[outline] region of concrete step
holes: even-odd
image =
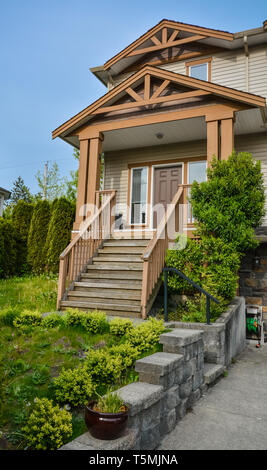
[[[209,363],[205,362],[204,365],[204,379],[206,384],[209,385],[210,385],[216,381],[216,379],[222,375],[224,375],[223,374],[225,370],[225,366],[224,366],[220,364]]]
[[[109,310],[113,311],[114,312],[124,312],[125,317],[129,312],[136,313],[140,313],[141,309],[140,306],[134,305],[120,304],[116,303],[114,304],[110,304],[102,302],[95,302],[87,301],[83,302],[81,301],[73,300],[71,301],[67,300],[65,301],[61,301],[61,307],[70,308],[81,308],[85,310],[94,310],[96,309],[109,312]]]

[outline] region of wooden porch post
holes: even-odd
[[[228,159],[228,157],[232,154],[234,147],[234,122],[233,118],[228,118],[226,119],[222,119],[221,122],[221,159],[224,160]]]
[[[77,198],[76,209],[76,216],[73,230],[79,230],[80,225],[86,215],[86,208],[81,213],[81,207],[86,204],[95,204],[95,191],[99,189],[100,181],[100,161],[99,156],[102,151],[103,134],[99,132],[98,137],[94,137],[90,139],[84,139],[80,140],[80,156],[78,178]]]
[[[88,172],[87,179],[87,187],[86,204],[95,204],[95,191],[99,190],[100,182],[100,156],[102,152],[102,148],[103,134],[99,132],[99,137],[93,138],[90,139],[89,158]]]
[[[80,155],[78,175],[77,199],[76,206],[76,215],[73,230],[79,230],[79,227],[84,218],[85,213],[80,213],[80,209],[86,202],[86,195],[87,173],[88,169],[89,147],[89,140],[80,140]]]
[[[214,155],[218,158],[219,158],[219,125],[218,120],[210,120],[212,121],[207,121],[207,161],[209,166],[211,164],[210,163]]]

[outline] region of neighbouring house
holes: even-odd
[[[172,221],[175,229],[194,237],[194,221],[187,199],[192,181],[205,181],[207,166],[214,155],[219,159],[227,159],[233,150],[251,152],[255,159],[261,160],[263,173],[267,181],[267,20],[259,28],[233,33],[164,19],[102,65],[90,70],[107,88],[108,92],[53,131],[53,138],[59,137],[80,150],[80,157],[76,215],[71,243],[61,255],[58,298],[58,308],[75,307],[86,309],[100,308],[110,314],[140,316],[146,317],[158,291],[166,251],[168,247],[167,225]],[[104,153],[104,167],[103,184],[100,189],[101,153]],[[267,227],[267,217],[262,224]],[[250,301],[260,295],[252,295]]]
[[[1,187],[0,188],[0,218],[3,214],[4,205],[4,201],[10,198],[11,192]]]

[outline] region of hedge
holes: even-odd
[[[47,200],[38,201],[34,209],[31,221],[27,245],[28,249],[28,253],[27,260],[31,268],[34,273],[39,274],[44,271],[46,263],[46,253],[45,246],[48,229],[50,218],[50,206]]]

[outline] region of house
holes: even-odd
[[[80,149],[80,156],[76,216],[71,243],[61,255],[58,298],[58,308],[75,307],[86,309],[100,308],[110,314],[140,316],[146,317],[157,293],[169,239],[173,240],[168,231],[171,222],[171,233],[179,231],[194,237],[194,221],[187,199],[192,181],[205,179],[207,166],[214,155],[219,159],[227,159],[233,150],[250,152],[261,161],[264,174],[267,179],[267,21],[255,29],[234,33],[164,19],[101,66],[92,68],[91,72],[107,87],[107,93],[54,130],[53,135]],[[103,185],[100,189],[101,158],[102,151],[104,155]]]
[[[0,217],[2,217],[3,213],[4,205],[4,201],[10,198],[11,192],[1,187],[0,188]]]

